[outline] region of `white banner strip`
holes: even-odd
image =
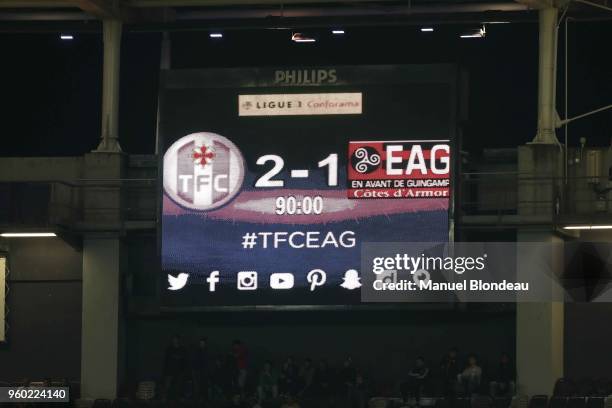
[[[6,281],[5,283],[6,271],[6,258],[0,256],[0,342],[6,341],[5,326],[5,300],[6,302],[5,295],[6,295],[5,291],[5,287]]]
[[[239,95],[239,116],[276,116],[299,115],[327,115],[362,114],[362,93],[320,93],[318,94],[278,94],[256,95]]]

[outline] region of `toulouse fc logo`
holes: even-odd
[[[164,155],[164,169],[163,182],[164,190],[172,200],[186,208],[203,211],[215,209],[231,201],[240,190],[244,176],[244,160],[238,148],[225,137],[212,133],[201,132],[188,135],[181,138],[171,145]]]

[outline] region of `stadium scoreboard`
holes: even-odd
[[[161,272],[163,305],[171,308],[194,307],[278,305],[352,305],[360,303],[360,247],[366,242],[447,241],[449,234],[453,142],[456,130],[456,74],[453,66],[348,66],[293,69],[172,70],[163,72],[160,90],[159,146],[162,153]]]

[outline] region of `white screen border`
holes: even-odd
[[[0,254],[0,343],[6,342],[6,286],[7,264],[7,259],[5,255]]]

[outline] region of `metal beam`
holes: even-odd
[[[113,0],[0,0],[0,8],[65,8],[78,7],[93,13],[106,13],[118,7],[107,6],[113,3]],[[279,0],[123,0],[120,4],[124,7],[148,8],[163,7],[202,7],[214,5],[230,6],[244,4],[269,4],[279,5]],[[526,9],[527,6],[518,4],[512,1],[496,1],[481,3],[440,3],[430,6],[426,0],[419,4],[413,4],[411,8],[433,8],[447,11],[451,13],[456,12],[516,11]],[[349,6],[357,2],[366,2],[372,0],[355,0],[348,2],[333,0],[284,0],[282,4],[329,3],[336,3],[340,6],[344,5]],[[383,4],[391,0],[379,2]]]
[[[559,144],[555,134],[556,124],[556,86],[557,64],[558,9],[553,7],[543,8],[538,11],[539,15],[539,63],[538,86],[538,125],[537,134],[531,143],[542,144]]]
[[[576,0],[577,2],[588,5],[594,7],[609,11],[612,11],[612,7],[607,6],[607,4],[601,4],[585,0]]]
[[[90,14],[79,11],[70,12],[72,11],[54,11],[49,10],[45,11],[38,11],[18,12],[12,11],[8,12],[0,11],[0,21],[13,21],[17,22],[22,21],[80,21],[85,21],[94,19]],[[0,32],[13,31],[11,30],[6,30],[7,27],[4,23],[0,28]]]
[[[573,121],[586,117],[590,116],[597,113],[611,109],[612,109],[612,104],[594,110],[574,117],[561,120],[557,122],[557,127],[560,127],[565,125]]]
[[[0,0],[0,9],[46,9],[50,11],[52,9],[80,9],[84,12],[94,17],[102,19],[119,19],[126,16],[121,8],[119,0],[28,0]],[[18,17],[17,10],[12,14]],[[66,10],[59,10],[57,11],[66,13]]]
[[[279,0],[124,0],[124,6],[129,7],[200,7],[221,5],[228,6],[244,4],[272,4],[279,5]],[[428,1],[423,1],[422,6],[415,4],[409,8],[416,9],[423,8],[444,10],[449,13],[458,12],[476,12],[499,11],[514,11],[527,9],[527,6],[521,5],[511,1],[503,1],[480,3],[455,3],[432,5],[427,5]],[[286,0],[281,3],[283,4],[328,3],[337,3],[348,6],[357,2],[367,2],[372,0],[356,0],[349,2],[326,0]],[[384,5],[385,1],[380,2]]]
[[[289,26],[314,27],[340,24],[345,26],[402,25],[439,24],[458,24],[475,23],[480,24],[490,21],[506,21],[533,22],[537,21],[532,12],[469,13],[460,13],[452,14],[429,12],[408,12],[406,7],[386,7],[376,8],[360,7],[342,8],[288,7],[281,10],[277,8],[235,9],[178,10],[174,19],[178,22],[188,22],[183,26],[187,28],[190,21],[201,22],[200,26],[206,27],[216,21],[222,21],[223,27],[233,28],[265,26],[276,27],[280,24]],[[216,22],[215,28],[221,28]],[[198,28],[194,25],[190,28]]]
[[[67,1],[45,0],[2,0],[0,3],[0,8],[66,8],[75,7],[73,1]]]
[[[108,19],[119,19],[121,15],[118,1],[114,0],[74,0],[74,5],[78,7],[82,10],[99,18]]]
[[[163,7],[197,7],[216,6],[223,5],[228,6],[246,4],[279,4],[278,0],[233,0],[229,1],[225,0],[126,0],[126,5],[130,7],[146,8]],[[318,3],[331,2],[328,0],[289,0],[281,2],[284,4],[307,3]],[[367,0],[355,0],[358,1],[369,1]]]
[[[119,92],[120,70],[120,52],[122,32],[122,21],[108,19],[103,21],[103,40],[104,50],[103,73],[102,88],[103,86],[102,113],[102,127],[101,141],[95,152],[106,152],[118,153],[122,151],[118,140]]]
[[[288,12],[292,17],[284,16],[281,20],[278,10],[267,8],[258,10],[211,11],[211,13],[184,11],[174,14],[170,13],[154,16],[149,15],[148,11],[163,9],[149,9],[145,15],[140,15],[139,10],[132,11],[130,20],[123,31],[134,32],[188,31],[207,31],[212,27],[221,30],[237,30],[277,28],[281,25],[293,28],[319,28],[323,26],[334,26],[340,24],[345,27],[400,26],[427,25],[480,24],[487,21],[503,21],[527,23],[537,22],[537,15],[532,12],[492,13],[485,16],[479,13],[445,14],[434,15],[432,14],[400,15],[369,13],[351,8],[343,16],[337,13],[317,15],[314,11],[298,10]],[[0,10],[0,33],[28,33],[69,31],[74,33],[85,32],[101,32],[100,21],[85,12],[66,13],[62,12],[52,13],[35,12],[21,13],[5,13]]]
[[[506,13],[510,16],[518,12],[530,11],[527,7],[519,4],[512,4],[512,8],[501,10],[490,9],[486,12],[475,10],[471,7],[453,7],[449,8],[440,6],[420,6],[390,5],[378,4],[378,7],[353,5],[349,7],[335,6],[331,7],[303,6],[268,7],[236,9],[222,8],[187,10],[181,10],[180,8],[176,11],[177,19],[183,19],[192,20],[196,19],[221,18],[261,18],[276,17],[289,18],[320,17],[325,16],[329,17],[352,16],[405,16],[428,15],[441,15],[450,16],[454,14],[465,15],[471,14],[480,16],[479,21],[487,21],[489,16],[493,15],[500,16]],[[252,0],[238,0],[247,2]],[[302,5],[304,0],[299,0]],[[208,0],[212,1],[223,1],[221,0]]]
[[[553,0],[516,0],[518,3],[523,4],[533,9],[542,9],[554,7],[555,5]]]
[[[507,2],[436,4],[416,3],[399,5],[380,2],[375,5],[354,3],[343,6],[339,4],[329,7],[318,6],[322,0],[286,0],[301,2],[295,5],[287,4],[280,9],[275,0],[123,0],[120,12],[123,22],[130,25],[127,30],[164,30],[197,29],[199,26],[181,27],[173,26],[180,21],[199,21],[203,24],[222,24],[224,28],[232,29],[265,27],[276,24],[275,19],[281,19],[287,25],[309,27],[327,23],[338,24],[334,19],[342,19],[343,25],[400,25],[425,23],[448,24],[494,21],[533,21],[535,2],[528,5],[516,2]],[[0,21],[26,22],[31,21],[87,21],[101,18],[91,13],[78,10],[75,6],[77,0],[36,2],[25,0],[0,0]],[[593,8],[576,3],[571,12],[573,21],[588,21],[611,20],[612,13],[602,13]],[[206,4],[210,5],[245,4],[261,5],[263,7],[224,7],[178,8],[162,7],[162,3],[173,4]],[[5,23],[0,28],[0,32],[37,31],[36,27],[22,26],[10,26]],[[17,4],[22,5],[39,3],[48,8],[34,9],[10,9],[3,11],[3,7]],[[49,7],[68,4],[74,7],[74,11],[62,8],[54,10]],[[149,8],[143,7],[147,4],[156,5]]]

